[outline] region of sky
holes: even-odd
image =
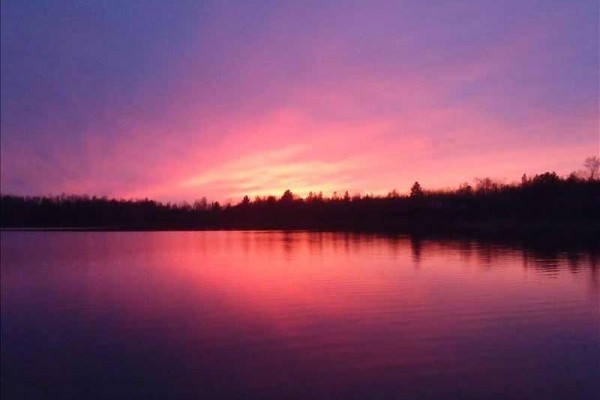
[[[286,189],[303,196],[310,191],[384,194],[394,189],[404,194],[416,180],[426,189],[448,188],[486,176],[509,183],[527,175],[553,170],[562,175],[581,169],[584,158],[600,153],[600,81],[599,4],[597,0],[317,1],[137,1],[104,0],[22,1],[1,1],[1,56],[0,181],[2,194],[43,195],[64,193],[187,202],[205,196],[212,200],[237,202],[245,195],[280,195]]]

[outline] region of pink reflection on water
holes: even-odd
[[[598,295],[594,288],[591,256],[581,254],[578,269],[562,254],[547,261],[511,248],[460,241],[430,241],[411,238],[329,233],[243,232],[168,232],[164,233],[90,233],[24,234],[34,237],[3,245],[2,304],[3,310],[19,310],[30,315],[63,314],[110,337],[117,337],[177,371],[186,387],[197,373],[226,386],[230,375],[242,390],[288,394],[310,383],[312,390],[322,394],[345,392],[348,388],[378,386],[392,392],[421,391],[428,381],[434,394],[454,379],[469,378],[469,385],[495,393],[509,382],[542,391],[548,371],[568,359],[570,342],[584,341],[600,331],[589,324],[598,319]]]

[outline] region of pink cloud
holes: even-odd
[[[471,86],[481,88],[500,77],[510,76],[531,61],[527,55],[552,37],[546,29],[534,25],[509,33],[496,44],[440,61],[415,44],[420,32],[395,37],[394,46],[385,47],[393,55],[378,54],[353,64],[345,61],[352,53],[352,41],[345,41],[335,35],[319,35],[317,40],[296,45],[293,59],[303,61],[297,69],[309,78],[283,79],[279,71],[287,61],[276,56],[286,49],[286,40],[274,36],[240,49],[231,70],[239,73],[235,82],[220,84],[202,78],[204,58],[190,56],[174,70],[173,86],[160,102],[165,106],[159,115],[140,115],[133,110],[112,109],[87,124],[83,138],[69,143],[53,139],[52,130],[60,130],[60,122],[48,123],[52,129],[42,140],[43,155],[19,142],[4,143],[3,164],[10,166],[11,175],[35,184],[38,192],[72,192],[131,197],[150,197],[165,200],[191,200],[203,196],[218,200],[238,200],[244,195],[280,194],[288,188],[297,193],[345,191],[382,194],[395,188],[405,192],[416,179],[429,188],[453,186],[480,175],[515,180],[522,174],[555,170],[562,175],[579,168],[584,157],[598,151],[598,110],[570,109],[560,114],[537,107],[526,108],[518,119],[512,119],[490,106],[500,97],[506,104],[519,95],[499,84],[469,96],[460,93]],[[141,89],[139,109],[158,101]],[[274,17],[265,29],[276,31],[283,20]],[[2,182],[10,179],[2,167]],[[314,29],[327,30],[325,22]],[[415,58],[426,62],[413,65]],[[414,54],[418,48],[426,54]],[[324,21],[332,16],[325,12]]]

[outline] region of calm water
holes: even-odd
[[[392,399],[396,398],[517,399],[591,399],[600,397],[600,258],[592,253],[549,251],[538,253],[498,245],[459,241],[425,241],[408,238],[326,233],[244,232],[159,232],[153,233],[1,232],[1,366],[3,399],[194,399],[221,398]]]

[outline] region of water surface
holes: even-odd
[[[1,232],[1,315],[2,397],[8,399],[157,399],[262,398],[358,399],[429,398],[469,399],[598,398],[600,394],[600,322],[599,257],[592,252],[549,249],[537,251],[469,240],[423,240],[415,238],[333,233],[237,232]]]

